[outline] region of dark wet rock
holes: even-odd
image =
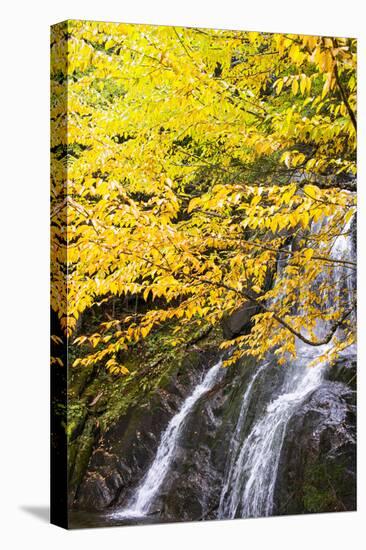
[[[282,450],[276,486],[275,514],[293,514],[355,510],[356,504],[355,393],[342,382],[326,381],[307,400],[290,420]]]
[[[253,302],[247,301],[229,315],[224,317],[221,323],[224,337],[228,339],[234,338],[239,335],[249,333],[252,326],[252,319],[256,314],[260,312],[260,308]],[[267,270],[263,287],[263,292],[268,291],[271,287],[277,269],[275,265],[267,269]],[[254,293],[255,296],[258,296]]]
[[[357,365],[356,361],[348,358],[344,358],[337,361],[328,371],[327,376],[329,380],[341,382],[345,384],[353,390],[356,390],[357,382]]]
[[[156,503],[156,507],[161,510],[165,519],[177,518],[181,521],[207,519],[209,515],[217,505],[221,489],[222,473],[216,466],[213,454],[216,441],[219,418],[219,413],[224,401],[222,384],[218,391],[204,395],[199,402],[192,415],[188,419],[177,450],[176,455],[168,475],[162,487],[161,494]],[[225,456],[227,448],[222,440],[221,454]]]
[[[237,336],[250,327],[250,323],[253,316],[258,313],[259,309],[256,305],[250,302],[246,302],[229,316],[223,319],[222,324],[224,337],[229,339]]]
[[[107,470],[104,468],[100,471],[94,471],[88,472],[83,484],[81,493],[79,499],[80,507],[84,509],[88,509],[100,511],[109,506],[114,499],[116,493],[119,489],[122,481],[120,476],[116,470]]]

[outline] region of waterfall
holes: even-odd
[[[275,492],[282,450],[290,420],[313,392],[322,385],[328,366],[326,360],[311,369],[309,365],[316,357],[326,354],[332,343],[316,347],[308,345],[297,338],[296,342],[297,358],[282,367],[279,379],[273,377],[270,370],[276,368],[275,361],[272,357],[257,366],[249,378],[242,396],[237,417],[228,447],[217,511],[217,518],[260,517],[273,514]],[[222,372],[221,360],[209,369],[170,421],[162,434],[155,457],[124,509],[112,513],[115,518],[147,518],[170,471],[182,438],[190,436],[185,429],[199,399],[212,388]],[[353,273],[349,265],[337,264],[332,271],[332,280],[335,297],[340,301],[351,304],[354,287]],[[330,254],[333,259],[349,260],[352,256],[352,243],[350,235],[350,223],[348,223],[343,234],[334,241]],[[321,338],[329,328],[326,323],[319,323],[316,332]],[[283,258],[279,265],[278,278],[283,276]],[[264,391],[265,397],[258,401],[258,389],[260,394]],[[267,390],[268,380],[271,385],[270,397]],[[342,330],[338,329],[337,336],[341,336]],[[320,282],[315,279],[314,287]],[[352,350],[344,350],[348,355]]]
[[[218,518],[253,517],[269,516],[273,513],[274,494],[282,448],[288,423],[295,412],[311,393],[321,385],[327,365],[323,363],[309,369],[308,364],[316,357],[325,353],[332,343],[315,348],[297,340],[297,359],[286,367],[286,373],[278,396],[268,404],[265,411],[255,422],[248,434],[243,434],[246,414],[252,397],[255,381],[268,363],[259,367],[252,378],[243,396],[241,409],[231,442],[218,511]],[[346,267],[336,266],[333,276],[335,292],[339,294],[345,289],[349,301],[351,292],[350,277]],[[334,259],[349,259],[351,248],[351,237],[341,235],[334,243],[332,254]],[[326,328],[319,325],[317,333],[321,334]],[[345,232],[349,231],[350,223],[345,227]],[[241,446],[237,440],[241,435]]]
[[[170,468],[181,435],[187,419],[194,408],[199,399],[212,388],[219,375],[222,362],[221,360],[210,368],[201,381],[195,388],[192,394],[186,398],[177,414],[172,418],[163,434],[154,460],[144,477],[135,491],[126,508],[118,513],[118,517],[137,517],[146,515],[159,491]]]

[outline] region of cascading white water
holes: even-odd
[[[137,488],[132,498],[128,503],[127,508],[117,513],[121,517],[137,517],[146,515],[159,491],[164,480],[170,468],[179,440],[187,419],[199,399],[212,388],[219,375],[222,362],[220,359],[206,374],[201,382],[195,388],[193,392],[184,402],[178,413],[172,418],[163,434],[154,460],[143,479]]]
[[[251,400],[253,393],[253,387],[260,374],[269,365],[268,361],[256,370],[247,387],[244,393],[238,419],[236,425],[229,447],[228,460],[225,470],[225,478],[223,488],[221,494],[219,506],[219,518],[226,508],[225,503],[225,499],[231,492],[233,480],[236,471],[235,467],[238,456],[238,450],[243,436],[242,432],[245,424],[245,419]]]
[[[241,432],[250,401],[254,383],[264,366],[260,367],[254,375],[244,394],[241,409],[233,437],[218,512],[218,518],[253,517],[269,516],[273,510],[274,494],[281,452],[289,420],[304,401],[322,382],[326,363],[310,369],[307,365],[316,357],[325,353],[331,344],[314,348],[297,340],[297,359],[289,366],[281,388],[280,395],[268,405],[263,415],[256,421],[248,435],[243,437],[241,448],[237,440]],[[333,259],[349,259],[351,247],[350,236],[340,236],[333,245]],[[343,279],[349,280],[349,275],[345,272],[347,268],[336,267],[333,275],[336,291],[340,292]],[[317,331],[320,335],[325,329],[320,326]],[[346,284],[349,293],[351,289],[350,285]],[[349,224],[344,230],[349,231]]]
[[[288,422],[297,408],[313,390],[318,387],[322,380],[323,372],[323,367],[307,368],[306,363],[313,359],[313,355],[306,357],[305,345],[300,344],[298,352],[301,357],[290,368],[283,383],[282,392],[274,401],[269,404],[264,414],[254,425],[250,433],[246,436],[242,445],[235,457],[230,458],[232,465],[227,476],[228,480],[222,494],[218,515],[222,518],[249,517],[257,517],[270,515],[272,511],[274,491],[281,450]]]

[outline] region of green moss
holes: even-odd
[[[72,402],[68,404],[67,416],[68,418],[67,430],[67,434],[70,440],[73,440],[82,429],[87,415],[87,408],[84,402]]]
[[[305,471],[305,475],[303,489],[303,503],[306,512],[318,513],[323,512],[339,511],[344,509],[342,498],[345,492],[347,493],[348,489],[345,482],[345,466],[341,463],[317,463],[312,465],[308,465]]]
[[[312,485],[308,485],[304,487],[304,491],[305,491],[303,500],[305,509],[307,512],[318,513],[330,511],[333,509],[336,503],[333,494],[328,490],[320,490],[316,487]]]
[[[92,418],[87,418],[82,434],[76,439],[68,444],[69,484],[69,489],[72,496],[81,481],[86,471],[92,451],[94,443],[95,429],[95,420]]]

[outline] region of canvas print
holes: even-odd
[[[52,439],[52,523],[73,528],[200,521],[356,510],[356,42],[354,38],[70,20],[51,27],[51,196],[52,322],[51,403]]]

